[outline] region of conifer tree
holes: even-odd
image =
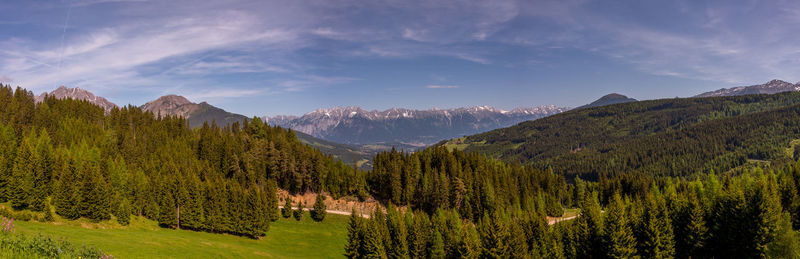
[[[14,164],[17,147],[16,139],[13,128],[2,123],[0,123],[0,148],[0,159],[0,201],[4,202],[8,200],[10,195],[9,189],[12,188],[10,184],[12,181],[12,172]]]
[[[315,204],[313,206],[313,210],[311,214],[313,220],[318,221],[318,222],[324,220],[326,213],[325,196],[321,193],[319,193],[316,198]]]
[[[483,250],[483,258],[506,258],[510,256],[509,245],[507,242],[510,234],[507,226],[503,222],[498,215],[491,217],[486,213],[479,224]]]
[[[285,199],[285,203],[282,209],[282,216],[285,218],[290,218],[292,215],[292,210],[293,212],[292,206],[291,199],[292,198],[288,197],[286,198]]]
[[[681,219],[683,222],[681,233],[683,234],[681,240],[676,240],[676,254],[680,257],[701,257],[702,251],[706,244],[708,229],[705,222],[705,212],[695,192],[691,192],[688,196],[688,202]]]
[[[444,246],[444,241],[442,236],[438,229],[435,229],[433,233],[431,242],[429,246],[429,254],[428,258],[439,259],[444,259],[446,255],[445,252]]]
[[[606,216],[604,224],[605,229],[604,232],[605,250],[608,258],[634,258],[636,254],[636,241],[629,224],[624,202],[618,192],[613,197],[611,203],[606,212]]]
[[[378,226],[379,222],[373,218],[372,218],[367,222],[362,245],[363,249],[361,253],[362,258],[375,259],[386,259],[387,257],[384,244],[383,239],[379,225]]]
[[[299,221],[301,220],[304,214],[303,208],[304,208],[302,201],[298,203],[297,209],[293,211],[293,215],[296,220]]]
[[[405,221],[401,219],[394,207],[390,205],[386,220],[386,224],[391,246],[388,250],[388,258],[409,258],[408,252],[407,235],[408,235]]]
[[[347,230],[348,230],[348,237],[344,255],[348,258],[361,258],[363,254],[364,250],[363,246],[365,243],[364,237],[366,228],[363,217],[357,216],[355,209],[353,209],[349,218]]]
[[[599,204],[597,200],[597,195],[596,191],[591,193],[587,193],[587,197],[582,198],[583,202],[580,216],[576,219],[577,229],[577,243],[576,245],[578,256],[585,258],[597,258],[604,254],[602,249],[603,245],[602,238],[603,234],[603,222]]]
[[[411,218],[411,212],[407,213],[406,221],[411,222],[411,226],[408,232],[408,236],[409,256],[413,258],[424,258],[427,254],[426,250],[427,250],[428,237],[430,232],[430,225],[428,221],[428,216],[420,211],[414,212],[413,218]]]
[[[120,202],[119,203],[118,207],[114,214],[117,219],[117,220],[121,225],[126,226],[130,223],[131,209],[130,203],[127,198],[122,198]]]
[[[645,257],[650,258],[670,258],[674,257],[674,239],[672,226],[663,196],[657,193],[649,193],[645,201],[645,208],[643,218],[643,239],[641,243],[643,249],[639,252]]]
[[[267,206],[266,210],[270,221],[277,221],[280,216],[280,212],[278,207],[277,186],[275,180],[270,178],[267,182],[266,188],[265,193],[266,191]]]

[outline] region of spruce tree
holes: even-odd
[[[282,216],[285,218],[290,218],[292,215],[292,210],[293,212],[292,206],[291,199],[292,198],[288,197],[286,198],[285,199],[285,203],[282,209]]]
[[[388,256],[391,258],[409,258],[408,251],[407,236],[408,234],[406,225],[404,220],[400,218],[396,210],[392,205],[388,209],[387,208],[388,212],[386,220],[386,225],[388,229],[388,233],[390,240],[391,247],[390,247]]]
[[[266,212],[268,216],[270,221],[277,221],[280,216],[280,212],[278,206],[279,204],[277,194],[277,185],[274,179],[270,178],[267,182],[266,188],[265,193],[266,191],[267,205]]]
[[[577,228],[577,243],[576,245],[578,256],[585,258],[597,258],[604,254],[602,249],[603,245],[602,237],[604,236],[602,217],[599,204],[597,200],[597,195],[596,191],[591,193],[587,193],[587,197],[583,198],[581,214],[576,220]]]
[[[645,201],[645,208],[643,218],[644,236],[641,244],[644,250],[640,251],[643,256],[649,258],[673,258],[675,253],[674,246],[674,242],[673,229],[663,196],[657,194],[649,193]]]
[[[297,209],[293,211],[293,215],[296,220],[299,221],[301,220],[304,214],[304,209],[303,211],[304,206],[302,202],[302,201],[298,203]]]
[[[387,257],[383,240],[385,238],[381,236],[381,232],[378,221],[373,218],[368,221],[361,246],[363,247],[363,251],[361,253],[361,258],[376,259],[386,259]]]
[[[121,225],[125,226],[129,225],[130,221],[131,213],[131,208],[130,203],[127,198],[122,198],[114,214],[117,219],[117,220]]]
[[[313,206],[313,210],[311,214],[313,220],[318,221],[318,222],[324,220],[326,213],[325,196],[321,193],[317,195],[315,203]]]
[[[14,133],[13,128],[1,123],[0,124],[0,148],[0,159],[0,201],[4,202],[9,199],[12,179],[12,174],[17,148],[16,137]]]
[[[606,212],[606,216],[604,224],[605,229],[604,231],[605,251],[608,258],[634,258],[636,254],[636,241],[629,224],[624,202],[618,192],[613,197],[611,203]]]
[[[363,245],[365,241],[364,237],[366,229],[363,217],[357,216],[355,209],[353,209],[349,218],[347,230],[348,230],[348,236],[347,243],[345,247],[345,256],[352,259],[357,258],[361,258],[363,254]]]
[[[684,222],[682,231],[683,235],[682,240],[676,240],[676,255],[683,257],[701,257],[702,251],[706,244],[708,229],[706,226],[704,209],[698,198],[696,193],[693,192],[688,194],[689,198],[682,221]]]
[[[444,259],[446,256],[444,246],[444,241],[442,236],[438,229],[435,229],[433,233],[432,239],[428,249],[429,249],[428,256],[428,258],[437,259]]]

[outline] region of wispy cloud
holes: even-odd
[[[461,87],[457,85],[456,85],[427,85],[426,88],[431,89],[456,89]]]
[[[293,92],[303,90],[308,88],[317,87],[321,87],[334,85],[343,84],[359,80],[358,78],[348,77],[336,77],[310,75],[284,81],[279,84],[287,91]]]
[[[183,95],[191,100],[200,101],[208,101],[224,99],[246,97],[263,94],[266,91],[263,89],[210,89],[208,90],[204,90],[197,92],[189,92]]]

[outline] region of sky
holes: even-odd
[[[180,94],[195,102],[206,101],[225,110],[250,116],[298,115],[320,108],[351,106],[382,110],[394,107],[420,109],[489,105],[504,109],[550,105],[576,107],[615,91],[638,99],[687,97],[718,88],[760,84],[776,78],[794,83],[800,79],[800,1],[690,1],[494,0],[490,1],[368,0],[211,1],[99,0],[26,1],[4,0],[0,2],[0,82],[26,88],[37,94],[63,86],[85,88],[120,105],[140,105],[166,94]]]

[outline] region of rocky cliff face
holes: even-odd
[[[166,95],[145,104],[141,108],[144,110],[152,112],[156,115],[175,115],[187,118],[192,114],[200,109],[200,105],[189,101],[189,100],[182,96],[172,95]]]
[[[53,91],[49,92],[45,92],[36,97],[35,100],[37,103],[43,101],[47,96],[51,96],[60,99],[65,99],[69,98],[77,100],[82,100],[90,102],[103,108],[107,112],[114,108],[119,107],[113,103],[102,97],[96,96],[92,93],[86,90],[79,88],[68,88],[64,86],[60,86],[60,87]]]

